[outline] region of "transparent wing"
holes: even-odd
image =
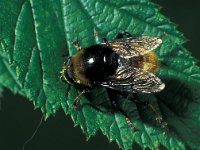
[[[138,68],[132,68],[130,67],[126,68],[124,67],[118,71],[109,81],[101,83],[102,86],[109,88],[115,89],[117,90],[130,92],[137,93],[154,93],[159,92],[164,89],[165,85],[166,84],[162,83],[160,79],[153,74]]]
[[[162,42],[162,40],[156,37],[142,36],[138,37],[131,37],[119,39],[114,40],[110,41],[107,43],[102,43],[102,45],[106,45],[112,47],[112,48],[120,57],[125,58],[129,58],[138,56],[143,55],[157,48]]]

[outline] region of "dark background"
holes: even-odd
[[[42,150],[46,149],[51,150],[55,149],[62,150],[77,150],[82,149],[109,150],[115,150],[119,147],[114,143],[109,143],[106,137],[99,133],[94,137],[93,137],[86,143],[86,137],[81,131],[80,127],[73,127],[73,122],[69,116],[65,116],[63,112],[59,111],[55,117],[51,117],[45,122],[40,126],[39,130],[32,141],[26,146],[25,150]],[[42,115],[40,110],[33,110],[33,104],[26,99],[18,95],[13,95],[9,90],[5,90],[1,99],[0,122],[0,150],[18,150],[22,149],[23,144],[32,134],[35,130],[40,120]],[[192,0],[191,2],[184,0],[152,0],[157,3],[163,7],[161,11],[164,15],[169,17],[172,21],[179,25],[178,30],[184,33],[189,40],[189,42],[185,44],[186,48],[191,51],[196,58],[200,59],[200,52],[199,48],[200,40],[199,41],[200,33],[200,0]]]

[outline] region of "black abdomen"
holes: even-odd
[[[114,53],[112,49],[108,47],[100,45],[95,45],[85,49],[85,51],[83,55],[83,57],[85,68],[85,74],[87,78],[91,81],[105,81],[109,76],[114,75],[118,67],[118,55],[115,53]]]

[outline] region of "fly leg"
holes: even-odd
[[[72,41],[72,43],[79,52],[82,48],[78,43],[76,39]]]
[[[102,42],[105,43],[109,42],[108,41],[105,37],[103,39],[102,37]]]
[[[95,40],[98,44],[101,43],[108,44],[108,41],[104,36],[100,42],[100,35],[99,37],[100,33],[96,31],[94,31],[94,34]]]
[[[116,39],[120,39],[126,37],[124,36],[129,37],[133,37],[133,35],[127,32],[122,32],[118,33],[118,35],[116,37]]]
[[[76,97],[73,101],[72,106],[75,108],[77,108],[80,102],[80,97],[86,93],[86,92],[85,88],[79,95],[77,91],[76,91],[78,95]]]
[[[137,99],[132,99],[130,100],[137,104],[141,105],[145,105],[146,106],[154,113],[156,117],[156,121],[160,124],[161,124],[161,127],[164,128],[168,125],[167,124],[161,116],[157,111],[153,105],[148,102],[139,100]]]
[[[130,118],[126,112],[127,111],[125,111],[121,108],[117,102],[117,97],[118,97],[115,90],[109,89],[107,89],[107,93],[109,97],[112,107],[117,111],[124,115],[126,119],[127,124],[131,127],[132,131],[136,131],[137,129],[133,123],[131,122]]]
[[[111,102],[111,103],[114,109],[118,111],[124,115],[126,119],[127,124],[130,126],[133,131],[136,131],[137,129],[134,124],[133,124],[129,118],[129,117],[126,112],[119,107],[116,101],[117,100],[111,99],[110,98]]]
[[[74,89],[77,96],[75,97],[72,103],[72,105],[74,108],[78,108],[80,103],[80,97],[87,93],[91,92],[91,89],[90,88],[86,88],[83,90],[81,90],[83,91],[79,93],[77,89],[76,88]]]
[[[102,44],[106,44],[104,45],[109,46],[110,45],[108,41],[104,36],[102,39]]]

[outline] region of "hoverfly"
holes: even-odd
[[[155,74],[155,73],[158,68],[158,60],[156,54],[152,51],[155,49],[163,42],[159,37],[143,36],[136,37],[127,32],[122,32],[117,35],[116,39],[109,41],[104,38],[100,44],[93,45],[87,48],[83,48],[76,42],[73,43],[79,51],[73,56],[69,57],[67,61],[64,64],[62,69],[61,74],[62,79],[70,84],[77,85],[81,85],[88,89],[94,88],[99,85],[108,88],[120,91],[135,93],[155,93],[159,92],[164,89],[165,85]],[[77,97],[79,97],[87,91],[85,90]],[[77,102],[78,98],[75,99],[75,105]],[[126,115],[122,110],[121,112],[126,116]],[[116,106],[116,102],[112,102]]]

